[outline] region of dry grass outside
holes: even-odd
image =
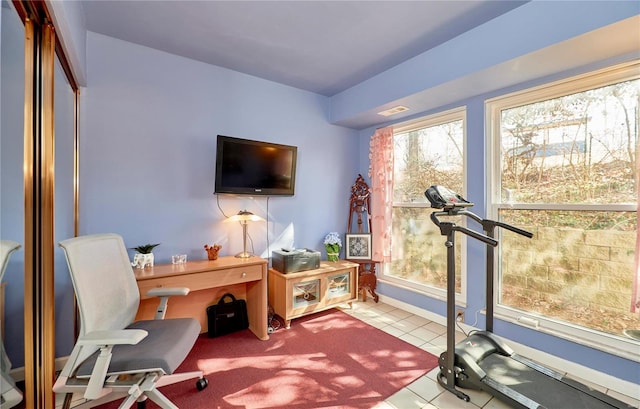
[[[501,304],[525,311],[530,311],[571,324],[577,325],[615,335],[622,336],[625,329],[640,329],[640,314],[612,309],[592,304],[585,304],[564,300],[545,297],[543,293],[525,292],[520,288],[509,286],[504,286]]]
[[[396,260],[391,263],[390,271],[389,275],[398,278],[414,282],[420,284],[436,288],[445,289],[447,288],[447,274],[446,269],[437,269],[437,270],[426,267],[421,270],[415,270],[410,262]],[[460,269],[458,268],[456,272],[455,287],[457,293],[460,293],[461,289],[461,280]]]

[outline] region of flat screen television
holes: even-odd
[[[217,142],[215,186],[214,194],[222,194],[281,196],[294,196],[297,153],[297,147],[285,145],[218,135]]]

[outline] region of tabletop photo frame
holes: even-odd
[[[345,238],[346,248],[345,246],[346,259],[356,260],[360,259],[365,260],[371,259],[372,255],[371,233],[347,233]]]

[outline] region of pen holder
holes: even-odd
[[[218,257],[219,252],[222,247],[221,245],[215,244],[212,246],[206,245],[205,243],[204,248],[206,250],[207,254],[209,260],[216,260]]]

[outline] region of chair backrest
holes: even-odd
[[[9,259],[10,255],[15,251],[20,248],[20,244],[14,241],[8,240],[0,240],[0,281],[2,281]]]
[[[80,317],[80,334],[83,335],[92,331],[122,329],[133,322],[139,305],[139,292],[136,281],[124,242],[121,236],[114,234],[94,234],[68,239],[58,243],[65,253],[77,300]]]
[[[19,243],[9,240],[0,240],[0,283],[4,276],[8,263],[11,254],[21,247]],[[0,338],[0,370],[4,378],[0,379],[0,383],[5,381],[4,375],[11,368],[11,364],[6,354],[2,338]],[[5,335],[0,333],[0,336]]]

